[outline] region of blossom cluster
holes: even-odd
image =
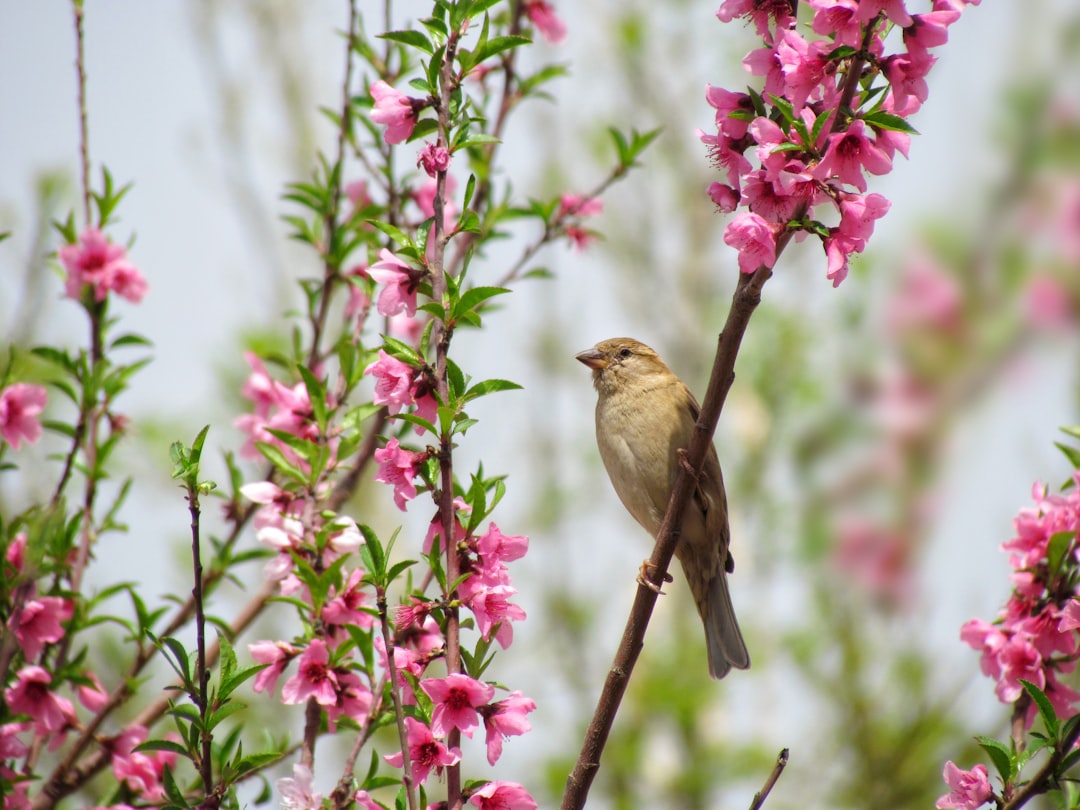
[[[726,227],[723,241],[738,250],[740,271],[751,274],[760,266],[773,267],[781,235],[788,231],[801,238],[810,233],[821,239],[827,258],[828,276],[836,287],[847,275],[850,256],[863,251],[877,221],[891,206],[881,194],[867,193],[866,174],[887,174],[897,153],[907,156],[912,130],[906,119],[918,110],[927,97],[926,76],[936,60],[930,50],[947,42],[948,28],[972,0],[934,0],[930,12],[910,14],[901,0],[809,0],[812,35],[799,32],[791,3],[725,0],[716,15],[724,23],[740,16],[752,21],[764,44],[743,59],[745,70],[765,80],[762,92],[743,93],[709,86],[705,98],[715,110],[716,132],[698,133],[725,179],[711,184],[708,195],[725,214],[743,208]],[[903,50],[887,54],[892,31],[900,30]],[[830,227],[816,218],[831,207],[839,223]]]
[[[1064,494],[1049,494],[1045,485],[1037,484],[1033,487],[1034,506],[1022,509],[1014,521],[1016,536],[1003,544],[1011,562],[1013,591],[994,624],[974,618],[961,627],[961,639],[980,653],[982,672],[996,681],[995,693],[1003,703],[1015,703],[1023,693],[1021,679],[1033,683],[1044,691],[1060,716],[1072,716],[1080,699],[1080,693],[1060,681],[1059,676],[1073,671],[1080,652],[1080,602],[1077,598],[1076,575],[1080,559],[1080,470],[1073,477],[1074,486]],[[1032,706],[1027,717],[1029,725],[1036,714]]]
[[[148,285],[140,271],[128,261],[125,248],[110,241],[98,228],[89,227],[81,233],[76,243],[66,245],[59,250],[59,259],[67,273],[66,292],[69,297],[80,300],[84,289],[89,288],[94,299],[99,302],[104,300],[111,291],[134,303],[139,303],[148,290]]]

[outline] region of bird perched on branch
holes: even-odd
[[[591,368],[598,397],[595,415],[597,441],[601,457],[616,492],[631,516],[656,539],[679,468],[684,459],[701,408],[687,386],[670,370],[653,349],[631,338],[612,338],[576,355],[576,359]],[[729,529],[726,494],[716,450],[710,443],[701,474],[684,515],[681,536],[675,552],[681,563],[705,629],[710,676],[722,679],[732,667],[746,670],[751,662],[733,611],[726,575],[734,569],[729,552]]]

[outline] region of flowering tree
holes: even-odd
[[[237,806],[248,783],[264,781],[251,800],[269,798],[271,767],[290,771],[273,785],[287,807],[536,807],[535,788],[487,776],[468,746],[483,731],[483,757],[492,767],[529,727],[537,702],[502,679],[501,662],[515,655],[515,627],[527,618],[514,578],[530,544],[492,520],[507,489],[498,462],[465,470],[460,449],[485,427],[474,418],[480,399],[511,400],[518,385],[502,377],[474,380],[454,339],[464,330],[484,329],[496,303],[537,275],[536,254],[553,241],[588,247],[603,193],[633,167],[657,133],[612,133],[616,161],[593,185],[526,200],[502,175],[503,141],[522,103],[544,94],[560,66],[529,67],[522,56],[534,36],[556,44],[568,33],[551,3],[436,2],[429,14],[369,37],[374,18],[352,1],[345,30],[340,103],[329,114],[335,142],[307,177],[286,189],[290,235],[308,250],[314,273],[300,282],[290,338],[245,352],[247,409],[235,422],[247,440],[227,457],[228,486],[206,479],[204,447],[218,425],[172,447],[174,476],[185,492],[190,516],[192,592],[158,608],[130,582],[95,592],[85,581],[100,536],[121,529],[122,507],[138,484],[107,485],[129,424],[116,403],[148,361],[145,337],[120,330],[117,312],[142,300],[149,288],[116,217],[126,194],[105,170],[94,188],[82,94],[82,209],[59,224],[55,260],[68,298],[88,324],[85,348],[38,347],[11,355],[0,384],[0,460],[8,477],[46,429],[62,442],[49,499],[3,517],[3,772],[6,806],[51,807],[67,799],[113,806]],[[827,279],[839,286],[890,203],[870,185],[908,150],[912,117],[927,98],[927,74],[967,3],[942,1],[920,10],[895,2],[728,2],[717,13],[721,21],[746,20],[762,41],[743,63],[755,82],[746,92],[707,88],[716,128],[700,135],[719,174],[707,194],[728,220],[722,231],[741,271],[696,435],[653,558],[658,585],[670,560],[680,513],[724,402],[743,335],[781,255],[793,240],[818,240]],[[984,652],[984,670],[999,681],[998,696],[1018,707],[1012,743],[979,740],[1002,779],[995,790],[984,766],[945,769],[950,792],[940,806],[1018,803],[1054,785],[1071,764],[1073,691],[1059,678],[1073,663],[1071,494],[1057,498],[1040,489],[1032,529],[1016,548],[1017,592],[998,625],[969,624],[963,638]],[[631,671],[656,592],[644,586],[562,805],[582,806]],[[378,533],[355,495],[365,480],[384,484],[383,499],[427,527]],[[260,738],[249,719],[273,706],[301,706],[300,726]],[[105,674],[95,662],[94,645],[110,626],[127,642],[123,666]],[[933,278],[910,297],[939,300],[938,324],[949,319],[949,296]],[[247,602],[230,607],[221,587],[232,580],[248,583]],[[496,254],[496,243],[513,229],[524,234],[514,257]],[[874,528],[848,531],[852,546],[880,548]],[[75,2],[80,88],[85,90],[81,2]],[[224,507],[224,530],[205,529],[206,503]],[[1047,735],[1027,748],[1024,736],[1039,715]],[[1033,778],[1023,768],[1044,748],[1049,761]],[[118,594],[131,601],[125,614],[108,602]],[[764,803],[786,755],[756,801]],[[273,631],[258,621],[275,609]]]

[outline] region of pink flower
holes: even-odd
[[[373,375],[376,379],[373,403],[379,405],[387,405],[389,413],[394,414],[398,413],[402,407],[413,404],[411,388],[416,370],[411,366],[387,354],[384,350],[380,349],[378,360],[370,364],[364,371],[364,375]]]
[[[459,591],[462,601],[475,615],[478,629],[485,640],[489,640],[493,635],[503,649],[508,648],[513,640],[512,622],[526,619],[525,611],[508,600],[518,591],[507,585],[488,586],[481,577],[475,575],[466,579],[462,584]]]
[[[1032,327],[1050,330],[1064,330],[1069,328],[1075,323],[1076,315],[1068,289],[1058,280],[1048,275],[1035,275],[1029,279],[1023,294],[1024,315],[1026,320]]]
[[[528,547],[528,538],[524,536],[504,536],[495,524],[491,523],[488,530],[477,542],[476,548],[480,559],[477,572],[489,586],[508,585],[510,581],[505,562],[516,560],[524,556]]]
[[[891,89],[890,96],[885,105],[886,109],[898,115],[911,115],[917,112],[928,96],[927,74],[937,59],[928,55],[913,55],[897,54],[883,60],[883,69]]]
[[[835,45],[859,46],[862,34],[862,27],[858,17],[858,0],[809,0],[808,5],[815,10],[812,26],[814,32],[826,36],[835,34]]]
[[[793,30],[783,30],[778,33],[776,51],[786,88],[786,95],[798,115],[809,97],[820,88],[830,65],[824,58],[835,45],[825,40],[816,40],[809,43]]]
[[[421,274],[384,247],[380,252],[380,261],[370,266],[368,273],[378,283],[383,284],[384,288],[378,298],[377,309],[380,314],[390,316],[404,312],[410,317],[415,315],[417,304],[416,293]]]
[[[355,569],[350,574],[341,595],[335,595],[333,587],[331,588],[329,601],[324,605],[322,612],[322,619],[329,625],[350,625],[365,628],[370,628],[374,621],[373,616],[362,609],[369,599],[362,589],[363,570]]]
[[[305,765],[298,763],[293,766],[293,776],[279,779],[276,785],[281,797],[285,810],[321,810],[323,798],[321,794],[315,791],[314,778],[310,769]]]
[[[960,18],[960,12],[955,10],[948,9],[934,11],[924,14],[912,15],[910,23],[904,25],[904,41],[909,53],[915,58],[924,59],[928,58],[928,49],[945,44],[948,39],[947,27]]]
[[[100,682],[96,675],[91,672],[88,676],[91,682],[90,685],[79,685],[77,688],[77,693],[80,703],[92,712],[98,712],[106,705],[109,695]]]
[[[866,183],[862,173],[864,169],[872,174],[879,175],[885,174],[891,170],[891,159],[868,135],[868,128],[861,119],[855,119],[845,132],[834,133],[828,137],[828,145],[821,161],[813,172],[815,177],[823,181],[835,176],[841,183],[852,185],[865,193]]]
[[[1064,633],[1070,630],[1080,629],[1080,599],[1073,598],[1069,601],[1067,605],[1063,608],[1058,626],[1058,631]]]
[[[25,562],[25,550],[28,538],[26,532],[18,532],[8,546],[5,552],[5,560],[12,566],[16,572],[21,573],[23,570]]]
[[[374,480],[394,486],[394,500],[400,510],[405,511],[405,503],[416,496],[417,492],[414,480],[418,474],[419,466],[427,457],[426,453],[409,451],[401,448],[397,439],[391,439],[384,448],[376,450],[374,456],[379,468]]]
[[[268,694],[273,695],[278,680],[288,663],[301,651],[287,642],[279,641],[259,641],[248,645],[248,649],[254,661],[258,664],[269,665],[256,675],[253,686],[255,692],[266,690]]]
[[[501,781],[492,781],[472,793],[470,803],[482,810],[536,810],[537,804],[521,784]]]
[[[373,122],[387,127],[384,137],[387,144],[398,144],[408,139],[415,128],[417,109],[410,97],[396,90],[384,81],[379,80],[372,84],[370,91],[375,104],[370,115]]]
[[[1046,685],[1043,658],[1027,636],[1017,634],[1009,638],[998,654],[998,661],[1001,667],[1001,675],[995,688],[995,692],[1002,703],[1014,703],[1025,690],[1019,680],[1026,680],[1045,690]]]
[[[419,784],[424,782],[433,768],[440,776],[444,767],[457,764],[462,756],[458,748],[448,749],[445,744],[436,740],[431,731],[424,723],[411,717],[406,717],[405,722],[407,729],[406,737],[415,781]],[[394,767],[403,767],[404,756],[402,752],[384,756],[387,763]]]
[[[891,21],[901,27],[911,25],[911,18],[904,6],[904,0],[860,0],[858,17],[861,22],[867,23],[874,19],[879,13],[884,12]]]
[[[536,27],[549,44],[558,44],[565,38],[567,31],[565,23],[556,15],[553,4],[540,0],[527,0],[524,6],[525,13],[529,19]]]
[[[728,185],[717,182],[712,182],[708,188],[707,193],[720,212],[725,213],[730,213],[734,211],[738,205],[741,197],[739,191]]]
[[[974,810],[992,798],[992,791],[989,783],[987,768],[980,763],[969,771],[960,770],[951,760],[944,765],[943,777],[951,792],[938,798],[934,807],[941,809],[952,808],[959,810]]]
[[[962,311],[962,292],[959,284],[950,276],[930,257],[917,250],[904,270],[899,290],[890,298],[885,318],[890,328],[896,331],[919,330],[927,327],[946,330],[954,328],[959,324]]]
[[[748,17],[754,24],[758,35],[767,41],[771,41],[770,23],[777,29],[787,28],[793,21],[791,17],[791,5],[785,0],[725,0],[715,15],[722,22],[729,22],[736,17]]]
[[[56,694],[49,687],[52,680],[50,674],[41,666],[27,666],[18,671],[15,683],[7,687],[4,694],[9,708],[13,714],[25,714],[33,719],[36,734],[43,736],[62,731],[76,722],[76,716],[71,701]]]
[[[329,656],[326,644],[321,639],[315,638],[310,641],[308,646],[298,661],[298,672],[285,683],[282,690],[282,702],[288,704],[300,704],[312,696],[321,706],[331,706],[337,703],[337,692],[338,682],[336,674],[329,666]]]
[[[742,152],[746,144],[740,140],[733,139],[724,134],[712,135],[698,131],[698,138],[709,147],[709,156],[714,165],[726,172],[727,183],[737,190],[740,188],[740,177],[750,171],[752,167],[749,161]]]
[[[752,114],[754,110],[752,101],[749,95],[745,93],[738,93],[707,84],[706,91],[706,99],[710,106],[716,109],[715,121],[718,131],[732,139],[739,139],[746,135],[749,121],[744,117],[732,117],[733,113],[738,112],[746,114]]]
[[[738,250],[740,271],[744,273],[754,273],[759,266],[772,267],[775,261],[776,242],[773,226],[760,216],[754,213],[744,212],[737,215],[725,228],[724,243]]]
[[[585,197],[581,195],[570,193],[561,195],[557,217],[561,218],[572,216],[585,217],[599,215],[603,210],[603,200],[597,197]]]
[[[45,407],[47,396],[46,389],[41,386],[25,383],[15,383],[0,392],[0,436],[11,445],[14,450],[19,450],[23,440],[28,444],[33,444],[40,438],[42,430],[38,417]]]
[[[325,707],[327,712],[327,722],[330,733],[335,733],[337,720],[344,715],[363,727],[367,723],[374,698],[372,693],[356,673],[349,671],[343,671],[338,674],[337,702],[333,705]]]
[[[32,661],[36,659],[44,644],[58,641],[65,635],[61,623],[69,620],[73,614],[73,606],[70,601],[59,597],[42,597],[27,601],[20,609],[16,610],[9,622],[27,661]]]
[[[850,519],[841,524],[834,560],[842,570],[853,575],[857,581],[873,595],[893,603],[903,603],[911,592],[910,543],[902,533],[886,529],[863,520]]]
[[[81,298],[84,285],[90,284],[96,301],[103,301],[110,290],[137,304],[149,289],[140,272],[127,261],[125,247],[111,243],[101,231],[95,228],[88,228],[81,233],[77,243],[63,246],[57,255],[68,274],[66,292],[69,297],[77,300]]]
[[[432,715],[431,729],[436,736],[446,736],[452,728],[457,728],[469,738],[480,722],[477,708],[489,702],[494,695],[495,691],[493,686],[475,680],[464,674],[454,673],[444,678],[429,678],[420,682],[420,686],[432,699],[435,703]]]
[[[531,699],[523,696],[520,691],[514,691],[504,700],[481,707],[479,710],[484,719],[486,734],[487,757],[489,764],[494,765],[501,755],[504,739],[511,736],[518,736],[532,730],[526,715],[536,709],[536,703]]]
[[[430,142],[425,145],[418,158],[417,166],[422,167],[428,176],[434,178],[440,172],[447,172],[451,159],[450,152],[444,147]]]
[[[151,802],[158,802],[165,798],[166,794],[162,783],[165,767],[175,767],[177,756],[174,752],[164,751],[137,752],[133,749],[147,740],[147,729],[141,725],[128,728],[117,741],[114,748],[111,765],[114,777],[134,791]]]
[[[837,232],[843,238],[853,245],[855,252],[861,252],[865,247],[866,243],[873,232],[875,221],[883,217],[891,207],[891,202],[881,195],[874,193],[863,196],[841,192],[839,206],[841,217]]]

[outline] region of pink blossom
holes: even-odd
[[[1068,290],[1060,281],[1048,275],[1033,275],[1027,282],[1023,295],[1024,314],[1027,322],[1033,327],[1040,329],[1063,331],[1073,326],[1076,320],[1076,312]]]
[[[489,526],[488,531],[478,540],[477,547],[478,552],[485,561],[491,561],[508,562],[520,559],[525,555],[528,549],[528,536],[507,536],[500,531],[497,525],[492,522]]]
[[[58,695],[48,687],[52,681],[50,674],[41,666],[24,666],[16,675],[16,682],[7,687],[4,694],[9,708],[13,714],[26,714],[34,720],[36,734],[43,736],[62,731],[76,722],[76,716],[71,701]]]
[[[1064,633],[1070,630],[1080,629],[1080,599],[1072,598],[1063,609],[1058,627],[1059,632]]]
[[[362,609],[368,601],[368,595],[364,593],[362,580],[364,573],[361,569],[355,569],[349,575],[341,594],[335,594],[335,590],[331,588],[329,601],[324,605],[322,612],[322,620],[329,625],[349,625],[364,628],[370,628],[374,621],[373,616]]]
[[[372,205],[373,201],[368,189],[367,181],[363,179],[359,179],[348,183],[343,189],[353,208],[352,215]]]
[[[281,641],[259,641],[248,645],[248,649],[254,661],[258,664],[268,665],[256,675],[253,686],[255,692],[266,690],[268,694],[273,695],[278,680],[287,664],[301,651],[291,644]]]
[[[740,201],[741,196],[738,190],[728,185],[717,182],[712,182],[708,188],[707,193],[720,212],[725,213],[731,213],[736,209]]]
[[[343,671],[338,674],[337,701],[333,706],[326,706],[328,728],[331,734],[335,732],[337,721],[341,716],[345,716],[362,726],[366,724],[374,701],[374,697],[371,691],[361,680],[355,672]]]
[[[570,216],[586,217],[598,215],[603,212],[603,200],[597,197],[591,197],[570,193],[566,193],[561,196],[557,217],[562,218]]]
[[[95,228],[88,228],[81,233],[77,243],[66,245],[58,251],[59,259],[68,273],[66,292],[69,297],[77,300],[81,298],[83,286],[89,283],[96,301],[103,301],[110,290],[134,303],[138,303],[148,290],[147,283],[138,270],[128,262],[125,247],[111,243],[101,231]]]
[[[794,22],[791,16],[791,4],[786,0],[724,0],[716,15],[721,22],[729,22],[736,17],[749,18],[755,26],[758,35],[767,41],[771,41],[770,24],[777,29],[787,28]]]
[[[424,322],[402,312],[389,317],[389,334],[416,348],[424,329]]]
[[[532,730],[526,715],[536,710],[536,703],[531,699],[523,696],[520,691],[514,691],[504,700],[481,707],[479,710],[484,719],[486,734],[487,757],[489,764],[494,765],[501,755],[504,739],[511,736],[518,736]]]
[[[80,703],[92,712],[98,712],[108,703],[109,695],[100,682],[96,675],[91,673],[87,676],[91,682],[89,685],[83,684],[79,685],[76,690]]]
[[[0,725],[0,761],[23,758],[29,751],[29,747],[18,736],[31,728],[32,724],[28,722],[11,722]]]
[[[493,635],[503,649],[508,648],[513,640],[512,622],[526,619],[525,611],[508,600],[518,591],[507,585],[488,586],[481,577],[475,575],[466,579],[460,587],[459,592],[463,602],[475,615],[478,629],[485,640],[489,640]]]
[[[380,349],[378,360],[370,364],[364,371],[364,375],[372,375],[377,379],[373,399],[374,404],[388,406],[389,413],[394,414],[398,413],[402,407],[413,404],[411,389],[416,370],[411,366],[387,354],[384,350]]]
[[[834,45],[847,45],[858,48],[862,35],[862,26],[858,18],[858,0],[809,0],[808,5],[815,10],[812,26],[814,32],[823,35],[834,35]]]
[[[748,115],[752,115],[754,110],[751,98],[747,93],[738,93],[707,84],[706,91],[706,100],[716,111],[715,118],[717,129],[729,138],[739,139],[746,135],[749,121],[744,117],[736,117],[731,114],[738,112]]]
[[[759,215],[748,212],[741,212],[725,227],[724,242],[739,251],[739,268],[742,273],[754,273],[759,266],[772,267],[775,261],[776,244],[774,227]]]
[[[391,439],[384,448],[376,450],[374,456],[379,468],[374,480],[392,485],[394,489],[394,500],[400,510],[405,511],[405,503],[416,496],[417,492],[414,480],[419,473],[419,466],[427,457],[426,453],[409,451],[401,448],[397,439]]]
[[[863,196],[841,192],[839,206],[841,217],[837,233],[852,244],[856,252],[861,252],[865,247],[867,241],[872,234],[876,220],[882,218],[891,207],[891,203],[883,195],[872,193]]]
[[[26,383],[16,383],[0,391],[0,436],[11,445],[14,450],[19,450],[24,440],[28,445],[35,443],[40,438],[42,430],[38,417],[46,406],[47,394],[45,387]]]
[[[358,790],[354,795],[353,800],[365,810],[384,810],[383,806],[375,801],[366,790]]]
[[[28,538],[26,532],[18,532],[7,547],[5,554],[6,561],[19,573],[23,571],[25,563],[25,551]]]
[[[745,175],[742,196],[751,212],[770,222],[781,223],[788,221],[793,217],[800,204],[806,200],[803,193],[793,194],[777,191],[781,176],[777,174],[777,182],[769,181],[764,171],[759,170]]]
[[[815,177],[823,181],[834,176],[842,183],[852,185],[865,193],[866,183],[862,173],[864,169],[872,174],[881,175],[891,171],[891,158],[869,137],[867,125],[860,119],[855,119],[846,131],[832,134],[828,138],[828,145],[821,161],[813,172]]]
[[[752,167],[749,161],[742,152],[746,145],[742,142],[734,140],[723,134],[713,135],[698,131],[698,138],[708,146],[710,159],[714,165],[726,172],[727,183],[737,190],[740,190],[740,177],[750,171]]]
[[[980,763],[969,771],[960,770],[951,760],[944,765],[943,778],[951,792],[938,798],[934,807],[941,809],[952,808],[959,810],[974,810],[991,799],[993,794],[989,783],[987,768]]]
[[[321,639],[315,638],[310,641],[307,648],[299,659],[297,673],[286,682],[282,689],[282,702],[288,704],[300,704],[312,696],[321,706],[331,706],[337,703],[337,692],[338,682],[336,674],[329,666],[329,656],[326,644]]]
[[[883,71],[890,85],[890,95],[886,101],[885,108],[895,114],[905,116],[915,114],[928,97],[927,75],[937,58],[927,55],[916,55],[898,54],[887,58],[882,62]]]
[[[858,18],[863,23],[869,23],[880,13],[884,12],[887,17],[895,24],[902,27],[910,25],[912,20],[904,5],[904,0],[860,0],[859,5]]]
[[[916,251],[904,270],[899,289],[889,300],[886,321],[891,329],[898,331],[927,328],[952,329],[959,324],[962,313],[962,291],[956,280],[950,276],[930,257],[920,251]]]
[[[425,218],[431,218],[435,217],[434,203],[438,190],[438,185],[435,179],[430,179],[411,193],[411,197]],[[444,188],[446,196],[443,207],[443,229],[447,230],[452,227],[457,211],[452,198],[456,188],[456,181],[452,175],[446,175]]]
[[[947,27],[960,18],[960,12],[955,10],[937,10],[929,13],[913,15],[910,23],[904,25],[904,41],[909,53],[916,58],[924,59],[928,58],[928,49],[945,44],[948,39]]]
[[[825,40],[807,41],[793,30],[783,30],[778,33],[776,51],[786,88],[786,95],[797,115],[810,96],[819,90],[830,66],[825,57],[835,45]]]
[[[436,736],[446,736],[452,728],[457,728],[469,738],[480,721],[477,708],[489,702],[495,693],[494,687],[459,673],[453,673],[444,678],[429,678],[420,682],[421,687],[435,703],[432,715],[431,729]]]
[[[442,526],[440,513],[436,512],[431,521],[422,547],[425,554],[430,554],[438,538],[438,547],[440,551],[444,551],[445,547],[442,542]],[[465,528],[458,514],[468,514],[472,508],[461,498],[457,496],[454,500],[453,543],[462,543],[465,539]]]
[[[451,161],[450,152],[443,146],[428,141],[418,157],[417,166],[422,168],[428,176],[434,178],[440,172],[447,172]]]
[[[315,790],[313,773],[308,766],[298,763],[293,765],[293,776],[279,779],[276,784],[278,791],[281,795],[283,806],[286,810],[321,810],[323,799],[322,795]]]
[[[380,261],[370,266],[368,273],[378,284],[383,284],[384,288],[378,298],[377,309],[380,314],[388,316],[404,312],[410,317],[415,315],[417,305],[416,292],[422,274],[414,269],[387,249],[383,248],[379,251]]]
[[[764,77],[763,93],[766,97],[770,95],[783,96],[785,91],[785,78],[781,63],[775,49],[771,47],[764,47],[750,51],[744,58],[743,63],[744,69],[752,75]]]
[[[9,624],[15,635],[27,661],[32,661],[36,659],[44,644],[58,641],[65,635],[61,623],[69,620],[73,614],[73,606],[70,601],[59,597],[41,597],[28,601],[12,615]]]
[[[404,688],[407,703],[415,703],[415,698],[412,694],[408,679],[404,675],[408,673],[419,680],[423,676],[426,663],[425,659],[418,652],[396,644],[393,648],[393,663],[398,685]],[[389,673],[389,661],[382,636],[376,633],[374,645],[382,669]]]
[[[433,768],[441,775],[443,768],[460,762],[461,755],[458,748],[448,749],[445,744],[436,740],[428,726],[412,717],[405,717],[407,731],[406,738],[415,782],[419,784],[425,781]],[[402,751],[384,757],[387,763],[394,767],[402,768],[404,759]]]
[[[383,136],[387,144],[398,144],[406,140],[411,136],[416,124],[417,109],[410,97],[396,90],[384,81],[373,82],[370,89],[374,104],[371,114],[372,121],[387,128]]]
[[[501,781],[491,781],[473,792],[469,802],[482,810],[536,810],[537,804],[528,793],[524,787],[517,783]]]
[[[540,32],[547,42],[551,44],[557,44],[563,41],[567,32],[566,26],[563,20],[556,15],[553,4],[539,0],[527,0],[524,5],[525,14]]]
[[[788,152],[778,149],[789,141],[782,129],[770,119],[759,116],[750,125],[749,132],[758,145],[755,150],[758,159],[762,167],[765,179],[771,182],[788,164]]]
[[[841,524],[835,555],[835,561],[840,569],[850,574],[873,595],[892,603],[904,603],[911,594],[912,580],[909,539],[899,532],[890,530],[861,519],[848,519]]]
[[[142,726],[132,726],[125,730],[114,746],[111,764],[114,777],[141,796],[152,802],[160,802],[166,795],[162,782],[165,768],[175,766],[177,755],[170,751],[135,752],[134,748],[147,740],[147,729]]]

